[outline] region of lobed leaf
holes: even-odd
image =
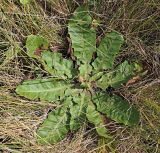
[[[90,77],[89,80],[91,82],[99,80],[104,74],[103,70],[102,72],[97,72],[93,74],[94,75]]]
[[[70,23],[72,25],[79,25],[79,27],[89,27],[92,22],[92,19],[90,15],[89,14],[88,8],[85,6],[81,6],[77,8],[74,12],[72,17],[70,18],[68,26],[69,25],[70,27]]]
[[[95,30],[90,27],[92,20],[92,19],[89,14],[87,10],[87,8],[83,7],[78,7],[71,18],[68,24],[68,30],[70,37],[72,41],[72,47],[74,50],[73,55],[77,58],[77,62],[87,63],[91,63],[90,62],[92,58],[93,53],[96,49],[96,34]]]
[[[89,122],[95,125],[96,130],[99,135],[106,138],[110,138],[109,134],[108,133],[103,120],[103,116],[97,111],[93,103],[89,103],[89,106],[88,104],[86,115]]]
[[[36,52],[38,50],[36,49],[41,49],[45,51],[46,50],[48,50],[49,43],[48,43],[47,39],[43,38],[42,36],[34,35],[30,35],[27,37],[26,44],[27,52],[28,56],[32,57],[33,58],[39,58],[39,57]]]
[[[120,97],[115,95],[111,97],[106,94],[102,93],[98,93],[98,94],[99,95],[95,96],[94,103],[96,104],[97,108],[97,110],[113,120],[114,120],[119,123],[122,123],[126,125],[131,125],[131,126],[135,125],[139,123],[139,117],[140,119],[139,112],[132,106],[130,106],[128,102]]]
[[[42,144],[50,143],[52,144],[58,142],[66,137],[67,134],[69,130],[67,124],[68,117],[67,115],[67,111],[61,108],[57,108],[59,109],[54,110],[48,114],[48,116],[46,120],[40,126],[37,131],[37,141]]]
[[[62,80],[55,79],[51,78],[52,79],[42,79],[32,80],[24,81],[22,84],[22,85],[17,86],[16,91],[18,94],[32,100],[37,100],[37,99],[49,101],[56,101],[65,97],[65,96],[68,91],[66,90],[70,90],[71,85]]]
[[[86,80],[88,80],[90,78],[89,74],[91,74],[92,70],[92,66],[90,64],[84,63],[86,64],[81,64],[79,68],[79,73],[80,77],[82,77]]]
[[[73,62],[63,58],[61,53],[55,52],[55,53],[48,51],[44,51],[46,52],[42,52],[41,56],[41,60],[43,63],[45,70],[49,72],[51,74],[55,76],[55,75],[59,77],[64,78],[67,76],[68,78],[72,78],[73,64]]]
[[[43,65],[45,70],[54,76],[63,78],[63,79],[67,77],[70,78],[72,78],[73,62],[63,58],[61,53],[55,52],[54,53],[49,51],[47,51],[48,47],[48,41],[44,38],[40,36],[34,35],[29,35],[26,42],[27,53],[30,57],[37,58]]]
[[[86,93],[81,93],[75,97],[73,97],[72,106],[70,108],[70,113],[71,117],[70,118],[70,130],[72,131],[76,131],[80,128],[81,124],[85,121],[86,115],[87,99],[86,95],[84,94]]]
[[[115,87],[113,88],[117,88],[119,87],[124,83],[126,82],[134,75],[139,71],[137,68],[136,63],[129,64],[128,61],[124,61],[123,63],[119,65],[113,70],[105,74],[98,80],[96,85],[104,90],[110,86]]]
[[[93,67],[97,70],[109,69],[113,67],[114,61],[117,54],[119,53],[121,45],[125,42],[124,41],[123,36],[117,32],[113,31],[115,32],[112,32],[106,35],[105,36],[102,40],[98,48],[97,49],[97,57],[93,63],[92,62]]]

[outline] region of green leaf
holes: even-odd
[[[86,80],[90,78],[89,74],[91,74],[92,70],[92,66],[90,64],[84,63],[86,64],[81,64],[79,68],[79,73],[81,78],[82,77]]]
[[[139,112],[132,106],[130,106],[128,102],[120,97],[115,95],[111,97],[106,94],[100,93],[94,98],[94,103],[96,104],[97,108],[97,110],[113,120],[114,120],[119,123],[122,123],[126,125],[135,125],[139,123],[139,117],[140,119]]]
[[[70,121],[70,130],[72,131],[76,131],[80,128],[81,124],[85,121],[86,115],[87,99],[85,98],[87,98],[85,94],[86,93],[82,93],[80,94],[75,97],[73,97],[72,107],[71,105],[70,108],[70,116],[71,114]]]
[[[104,72],[98,72],[94,74],[92,74],[94,75],[90,77],[89,80],[90,82],[99,80],[104,74]]]
[[[113,67],[114,61],[117,54],[119,53],[121,45],[124,43],[124,39],[123,39],[122,35],[117,32],[112,32],[108,34],[102,39],[102,40],[98,48],[97,49],[97,57],[93,63],[91,64],[95,67],[94,68],[98,70],[109,69]]]
[[[48,51],[44,51],[46,52],[42,52],[41,59],[41,60],[43,63],[45,70],[49,72],[51,74],[55,76],[55,75],[59,77],[64,78],[67,76],[68,78],[72,78],[73,64],[73,62],[63,58],[61,53],[55,52],[55,53]]]
[[[36,54],[36,50],[39,49],[44,50],[42,51],[48,50],[48,48],[49,44],[47,40],[41,36],[35,35],[29,35],[27,38],[26,42],[27,54],[31,57],[35,58],[39,58],[38,54],[37,56]]]
[[[70,20],[68,24],[68,30],[70,37],[72,41],[72,47],[74,50],[73,55],[77,58],[77,62],[87,63],[91,63],[90,62],[92,58],[93,53],[96,49],[96,34],[95,30],[90,27],[92,20],[86,8],[84,7],[80,7],[74,12],[73,16]]]
[[[32,100],[37,100],[37,99],[49,101],[56,101],[65,97],[67,91],[68,94],[70,92],[66,90],[70,90],[71,85],[62,80],[54,79],[50,78],[52,79],[42,79],[32,80],[24,81],[21,86],[20,84],[16,89],[16,92],[20,95]]]
[[[96,110],[96,109],[93,103],[89,103],[87,108],[87,112],[86,115],[89,122],[95,125],[96,130],[99,135],[106,138],[110,138],[110,137],[105,126],[102,115],[97,111]]]
[[[44,38],[40,36],[34,35],[29,35],[26,42],[27,53],[30,57],[37,58],[43,65],[45,70],[54,76],[64,78],[62,79],[66,78],[66,75],[68,78],[72,78],[73,62],[63,58],[61,53],[55,52],[54,53],[49,51],[47,51],[49,45],[48,41]]]
[[[63,108],[59,108],[55,110],[54,110],[48,114],[48,116],[46,120],[40,126],[37,131],[37,141],[42,144],[50,143],[52,144],[58,142],[66,137],[67,134],[69,130],[67,126],[67,122],[68,118],[66,110],[61,109]]]
[[[32,1],[30,0],[20,0],[20,3],[24,5],[28,4]]]
[[[131,77],[139,71],[139,68],[137,69],[136,63],[129,64],[128,61],[124,61],[123,63],[119,65],[113,70],[112,71],[105,74],[97,81],[97,86],[103,89],[104,90],[110,86],[115,87],[113,88],[117,88],[119,87],[124,83],[128,81]]]
[[[90,15],[89,14],[88,8],[85,6],[81,6],[77,8],[74,12],[72,17],[70,18],[68,26],[69,25],[70,27],[70,23],[72,25],[79,25],[79,27],[89,27],[92,22],[92,19]]]

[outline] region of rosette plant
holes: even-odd
[[[133,126],[139,123],[139,112],[123,98],[113,93],[112,95],[106,93],[106,89],[111,88],[119,88],[124,83],[125,83],[136,74],[138,70],[136,63],[129,63],[127,60],[117,66],[115,66],[114,62],[117,55],[120,51],[121,46],[124,42],[123,36],[120,33],[113,31],[106,33],[99,44],[96,44],[96,31],[93,25],[92,17],[86,7],[78,7],[73,14],[68,23],[68,33],[70,37],[72,50],[70,58],[64,58],[64,54],[58,51],[50,51],[48,41],[44,38],[38,35],[29,35],[26,41],[27,54],[41,63],[45,71],[46,71],[53,77],[31,80],[25,80],[22,84],[17,86],[16,91],[19,95],[32,100],[48,101],[60,104],[61,107],[56,108],[49,112],[47,117],[37,130],[37,139],[39,143],[55,143],[65,138],[69,132],[76,132],[81,126],[86,121],[94,125],[97,132],[100,137],[110,138],[110,135],[105,126],[104,120],[104,116],[118,123],[121,123],[125,125]]]

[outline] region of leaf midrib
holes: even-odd
[[[56,88],[56,89],[53,88],[44,90],[40,90],[36,91],[37,90],[30,90],[24,92],[27,93],[25,92],[31,93],[29,92],[33,93],[44,92],[51,92],[59,90],[64,89],[68,87],[71,87],[71,85],[67,85],[65,86]]]

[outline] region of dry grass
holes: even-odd
[[[119,57],[119,62],[125,58],[141,60],[148,72],[141,80],[135,84],[130,86],[131,90],[127,88],[122,89],[123,95],[130,99],[131,103],[135,104],[141,112],[141,121],[139,127],[131,128],[113,124],[116,128],[116,134],[113,140],[104,144],[102,142],[100,150],[97,146],[97,138],[90,133],[86,134],[86,130],[84,126],[72,140],[69,138],[55,145],[50,145],[42,146],[36,143],[36,131],[37,127],[45,118],[49,109],[55,107],[55,105],[43,102],[35,101],[29,101],[17,96],[14,91],[17,85],[21,83],[22,80],[27,79],[35,75],[35,66],[39,67],[38,63],[28,57],[25,53],[24,43],[27,35],[32,34],[40,34],[47,38],[51,43],[52,46],[62,43],[64,38],[67,20],[67,19],[76,6],[80,4],[78,1],[56,0],[35,1],[29,6],[24,7],[19,5],[18,1],[0,0],[0,19],[1,23],[0,30],[0,112],[0,152],[8,153],[13,152],[22,152],[63,153],[72,153],[105,152],[103,144],[108,147],[106,152],[133,153],[156,153],[160,152],[160,99],[160,80],[159,76],[160,72],[160,49],[159,44],[160,35],[159,10],[160,4],[158,0],[143,0],[109,1],[101,0],[94,6],[93,10],[94,16],[97,20],[101,20],[101,27],[99,31],[103,32],[115,29],[123,34],[127,43],[122,53]]]

